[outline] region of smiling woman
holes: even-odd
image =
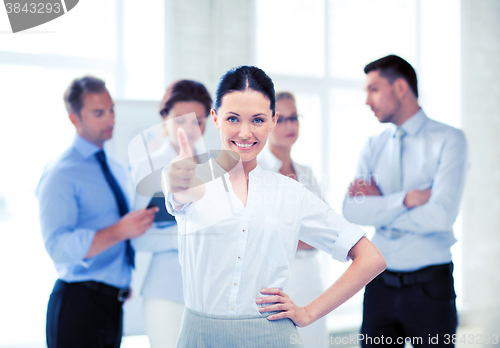
[[[266,142],[268,134],[276,127],[275,109],[276,103],[273,83],[260,69],[253,67],[242,67],[233,70],[224,75],[219,84],[217,92],[217,97],[212,114],[216,128],[221,131],[221,140],[225,149],[235,151],[242,156],[243,165],[255,167],[257,154],[262,150]]]
[[[262,149],[266,143],[269,132],[275,128],[276,120],[274,113],[269,107],[269,99],[265,98],[262,93],[251,90],[233,92],[224,98],[224,104],[216,111],[212,109],[212,115],[217,129],[220,130],[221,140],[225,149],[234,151],[240,154],[244,164],[255,167],[256,163],[256,156]]]
[[[306,326],[332,311],[362,288],[385,268],[385,261],[379,252],[364,236],[364,231],[348,222],[297,181],[259,167],[256,158],[265,145],[269,135],[274,129],[279,115],[275,111],[276,103],[273,82],[263,71],[255,67],[242,66],[228,71],[221,79],[217,91],[215,107],[211,113],[222,140],[222,152],[218,157],[210,159],[206,164],[196,165],[190,158],[189,142],[184,131],[179,129],[180,154],[162,176],[167,208],[176,218],[179,225],[179,257],[182,268],[186,309],[177,347],[209,346],[251,347],[274,346],[285,347],[292,346],[292,338],[297,336],[296,326]],[[339,261],[354,260],[347,271],[326,291],[304,307],[299,307],[282,290],[288,281],[291,265],[299,239],[330,254]],[[211,181],[201,180],[202,173],[211,172]]]

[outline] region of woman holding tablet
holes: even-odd
[[[296,180],[309,190],[321,198],[322,190],[311,169],[292,160],[291,155],[291,150],[299,135],[299,119],[294,95],[289,91],[276,92],[276,110],[279,114],[275,129],[269,134],[268,145],[258,155],[258,164],[264,169],[280,173]],[[297,251],[292,263],[290,280],[284,290],[297,305],[305,305],[318,296],[323,291],[320,270],[320,263],[318,257],[318,250],[299,240]],[[297,329],[304,343],[304,347],[329,347],[331,342],[323,339],[327,333],[326,318],[324,317],[307,326]]]
[[[177,225],[175,221],[156,221],[152,227],[143,235],[131,241],[135,250],[152,252],[152,256],[142,289],[141,294],[144,298],[144,310],[145,326],[152,348],[164,348],[175,347],[180,329],[184,309],[181,268],[178,260],[177,239]],[[209,115],[212,104],[212,100],[208,91],[201,83],[190,80],[180,80],[171,84],[167,89],[160,105],[160,115],[164,121],[164,135],[167,136],[165,143],[156,151],[151,154],[151,160],[155,168],[160,168],[167,164],[178,155],[179,147],[177,136],[178,123],[174,119],[186,114],[194,113],[193,122],[188,126],[181,124],[188,135],[189,148],[196,154],[204,154],[205,152],[201,136],[205,128],[205,119]],[[141,177],[150,172],[149,162],[145,160],[132,168],[133,182],[138,182]],[[135,209],[145,208],[151,201],[151,197],[136,195],[135,200]],[[157,191],[161,192],[161,188],[158,182]]]
[[[215,106],[211,113],[217,128],[220,132],[223,150],[220,156],[202,165],[196,165],[191,159],[192,154],[183,130],[178,131],[180,153],[162,175],[162,184],[167,197],[166,202],[168,210],[174,213],[179,224],[179,257],[183,274],[185,309],[178,347],[300,347],[296,326],[309,325],[336,308],[361,289],[385,268],[385,261],[380,253],[364,236],[364,231],[347,221],[297,181],[277,173],[263,170],[257,163],[256,157],[264,147],[270,132],[274,130],[278,116],[275,112],[275,93],[272,81],[263,71],[255,67],[242,66],[228,71],[221,79],[217,90]],[[323,293],[304,307],[299,307],[282,290],[286,284],[299,239],[316,248],[324,250],[340,261],[353,260],[352,264],[340,278]],[[212,181],[206,180],[204,174],[211,171]]]

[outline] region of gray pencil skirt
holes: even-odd
[[[294,347],[304,347],[298,339],[299,335],[296,327],[292,321],[287,318],[271,321],[262,315],[233,317],[200,313],[192,310],[186,307],[184,313],[180,334],[177,344],[177,348],[215,348],[219,347],[224,348],[271,348]]]

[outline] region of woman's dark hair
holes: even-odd
[[[219,82],[216,94],[216,99],[214,108],[216,112],[221,105],[224,96],[232,92],[238,91],[253,90],[261,93],[270,100],[270,108],[274,117],[275,113],[276,101],[274,85],[270,77],[262,70],[253,66],[239,66],[241,67],[234,68],[225,73],[221,78]]]
[[[193,101],[201,103],[205,109],[205,117],[209,116],[212,105],[212,99],[208,91],[204,85],[196,81],[190,80],[178,80],[170,85],[167,89],[160,105],[160,114],[162,117],[166,117],[174,105],[178,102],[189,102]]]
[[[74,79],[66,90],[63,96],[66,108],[69,113],[73,113],[80,117],[81,110],[83,107],[83,99],[87,93],[95,93],[99,94],[107,90],[104,81],[98,78],[91,76],[86,76]]]
[[[395,55],[389,55],[379,59],[368,64],[364,69],[365,74],[368,74],[369,72],[378,70],[381,76],[385,78],[392,84],[395,80],[399,78],[403,78],[408,84],[417,99],[418,97],[417,77],[415,71],[411,65],[407,61],[400,57]]]

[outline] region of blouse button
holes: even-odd
[[[235,285],[237,285],[236,281],[234,284]]]
[[[241,256],[238,256],[238,259],[241,259]]]
[[[242,232],[245,232],[245,229],[243,229]]]
[[[235,308],[231,307],[231,311],[232,310]]]

